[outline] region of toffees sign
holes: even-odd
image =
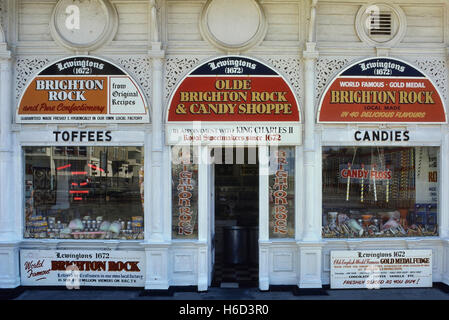
[[[338,74],[328,86],[321,99],[318,119],[318,123],[446,123],[445,109],[443,100],[433,82],[419,70],[403,61],[396,59],[379,57],[381,58],[370,58],[353,64]]]
[[[270,67],[261,62],[248,57],[236,56],[224,56],[206,62],[196,68],[180,81],[170,99],[167,115],[166,136],[168,144],[187,144],[194,143],[217,144],[229,143],[238,144],[283,144],[296,145],[301,143],[301,134],[299,105],[293,90],[282,76]]]
[[[75,56],[60,60],[41,70],[30,82],[21,96],[16,116],[16,123],[149,123],[149,110],[144,96],[141,90],[134,80],[121,68],[100,58],[89,56]]]

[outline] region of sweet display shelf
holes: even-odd
[[[108,232],[102,231],[91,231],[93,232],[87,231],[74,231],[76,232],[71,232],[72,235],[100,235],[105,234]]]

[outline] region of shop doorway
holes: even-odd
[[[215,161],[213,173],[214,172],[214,237],[214,260],[212,286],[225,287],[258,287],[258,271],[259,207],[259,168],[258,149],[254,147],[235,147],[233,148],[215,148],[213,152]]]

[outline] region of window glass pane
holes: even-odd
[[[435,147],[324,147],[323,152],[323,237],[328,238],[434,236],[438,235],[437,224],[438,184],[438,167],[439,149]]]
[[[143,172],[144,160],[142,147],[116,147],[122,151],[115,156],[111,147],[72,147],[24,147],[25,161],[25,238],[86,239],[119,239],[124,240],[143,239]]]
[[[295,147],[270,147],[269,178],[269,209],[270,215],[269,232],[270,238],[294,238],[294,232],[295,204],[294,200],[295,190]]]
[[[182,148],[172,147],[172,235],[173,239],[198,239],[198,225],[197,221],[198,217],[198,161],[195,160],[197,155],[192,147],[187,146]]]

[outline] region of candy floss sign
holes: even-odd
[[[71,283],[80,286],[103,286],[144,287],[144,283],[145,259],[144,252],[138,251],[100,251],[88,250],[84,251],[66,250],[20,250],[21,278],[21,284],[32,286],[46,285],[57,286],[65,286],[69,287]]]
[[[444,101],[430,78],[406,62],[397,59],[382,57],[370,58],[354,64],[348,67],[337,75],[328,86],[321,98],[318,119],[318,123],[442,123],[446,123],[446,115]]]
[[[432,287],[432,250],[367,250],[365,251],[331,251],[331,288],[336,289],[343,289],[364,288],[368,289],[389,288],[420,287]]]
[[[16,123],[149,123],[148,105],[142,92],[136,83],[127,73],[117,66],[99,58],[88,56],[74,56],[56,62],[46,67],[37,74],[27,86],[21,97],[16,116]]]

